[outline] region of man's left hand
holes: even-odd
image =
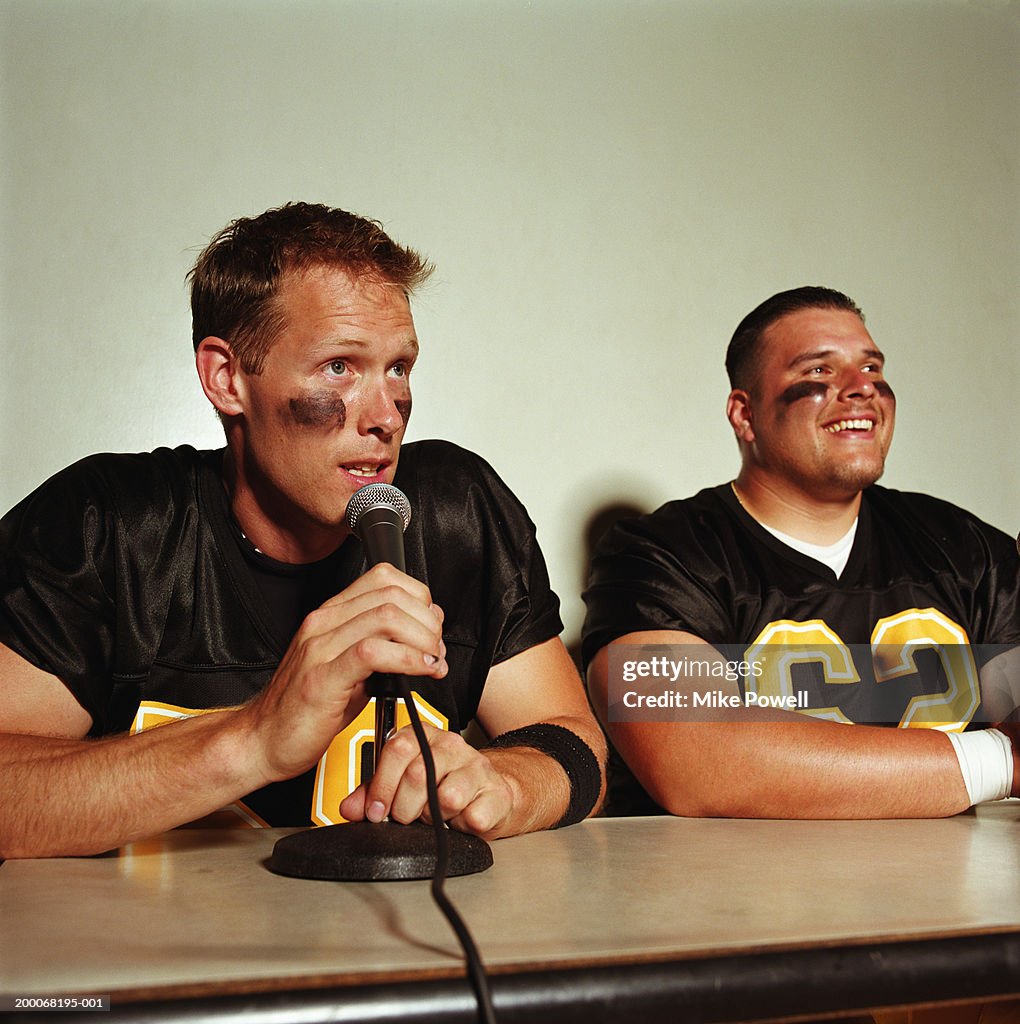
[[[514,808],[515,793],[510,780],[498,771],[489,757],[472,747],[459,735],[423,724],[435,764],[439,805],[443,818],[453,828],[484,837],[497,837]],[[369,820],[377,823],[389,817],[398,822],[431,821],[427,796],[425,767],[416,736],[409,725],[393,734],[384,745],[371,783],[358,786],[340,805],[340,814],[349,821]]]

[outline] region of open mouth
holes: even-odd
[[[349,465],[343,465],[342,469],[351,476],[364,479],[372,479],[378,476],[385,468],[385,464],[351,464]]]
[[[857,419],[846,419],[838,421],[823,428],[828,432],[835,434],[850,431],[870,431],[874,429],[875,423],[873,419],[867,418],[861,418]]]

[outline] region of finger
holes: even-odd
[[[449,667],[444,655],[422,650],[416,645],[381,637],[366,637],[339,651],[333,659],[324,663],[322,674],[364,681],[373,673],[428,677],[441,680],[448,674]]]
[[[513,796],[508,784],[489,759],[464,743],[465,752],[456,767],[445,773],[438,786],[438,800],[444,821],[468,820],[473,823],[471,831],[486,831],[509,812]]]
[[[350,619],[337,622],[329,629],[319,630],[317,621],[309,630],[303,628],[294,639],[294,657],[307,666],[325,665],[339,659],[361,680],[374,671],[402,672],[415,675],[430,675],[439,678],[445,675],[445,649],[438,625],[432,617],[425,621],[394,604],[383,604],[364,611]]]
[[[373,616],[380,624],[384,624],[388,615],[396,616],[400,613],[418,622],[424,631],[437,641],[441,638],[442,624],[433,611],[431,607],[419,601],[399,585],[390,585],[352,596],[345,592],[309,613],[305,618],[299,630],[299,635],[305,638],[331,633],[363,616]]]
[[[366,786],[362,784],[340,802],[339,808],[340,814],[349,822],[366,820],[377,823],[385,819],[385,811],[380,803],[368,801]]]
[[[488,836],[499,828],[512,810],[508,795],[497,788],[487,788],[478,793],[473,800],[469,801],[458,814],[447,817],[448,824],[459,831],[481,836]]]
[[[365,785],[361,784],[346,797],[339,804],[339,811],[342,817],[349,821],[361,821],[365,819],[366,795]]]
[[[380,563],[358,577],[347,587],[324,602],[325,607],[342,604],[346,601],[361,598],[374,591],[394,587],[401,589],[411,598],[426,608],[432,605],[430,590],[424,583],[386,563]]]
[[[374,774],[368,787],[367,801],[381,806],[384,813],[403,823],[414,821],[420,816],[426,799],[425,770],[417,738],[410,727],[404,727],[396,732],[384,743],[378,756]],[[427,738],[439,731],[423,723]],[[397,805],[398,793],[401,799]]]

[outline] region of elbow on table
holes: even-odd
[[[673,787],[665,790],[649,789],[649,796],[670,814],[679,817],[702,818],[739,818],[764,816],[759,812],[755,813],[748,803],[712,787]]]
[[[667,771],[661,765],[643,769],[639,766],[633,772],[650,797],[669,814],[680,817],[703,818],[718,817],[741,818],[770,817],[774,816],[766,806],[761,793],[732,774],[705,767],[691,767],[681,772]]]

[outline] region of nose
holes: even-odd
[[[374,435],[385,438],[391,437],[404,422],[397,402],[401,396],[395,395],[385,381],[366,384],[360,405],[359,432],[365,435]]]
[[[876,388],[874,379],[866,373],[853,366],[846,371],[840,383],[840,397],[847,398],[855,398],[859,397],[870,398],[876,394]]]

